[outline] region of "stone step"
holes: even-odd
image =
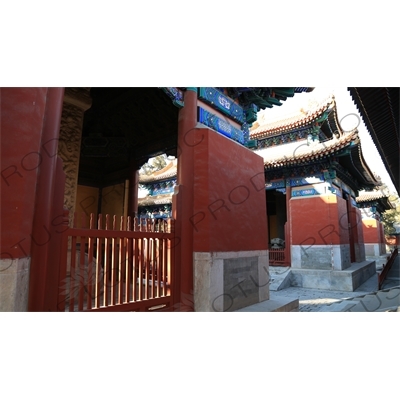
[[[319,312],[344,312],[346,311],[358,303],[357,301],[353,301],[345,300],[346,301],[336,302],[331,304],[320,309]]]
[[[269,286],[270,291],[276,291],[281,290],[285,288],[290,287],[290,267],[269,267],[270,279],[271,279],[270,284],[270,288]]]
[[[285,299],[272,298],[268,300],[249,306],[233,311],[236,312],[289,312],[298,311],[299,307],[299,300],[294,298],[290,299],[289,298]]]

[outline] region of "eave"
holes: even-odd
[[[400,193],[399,149],[400,151],[399,130],[399,119],[400,109],[399,96],[400,98],[399,88],[366,88],[354,87],[348,89],[356,105],[381,157],[387,171],[398,193]]]

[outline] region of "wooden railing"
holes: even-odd
[[[389,255],[386,265],[383,266],[383,269],[379,275],[378,273],[378,287],[380,291],[383,283],[396,258],[398,255],[398,248],[395,248],[392,253],[390,257]]]
[[[78,220],[75,214],[73,229],[68,226],[63,233],[63,239],[61,260],[58,310],[63,311],[111,311],[149,311],[153,309],[172,306],[171,284],[173,277],[174,251],[174,221],[131,218],[105,215],[105,223],[103,228],[103,215],[99,215],[96,222],[93,214],[91,214],[88,228],[85,215]]]
[[[269,249],[269,264],[272,266],[286,266],[290,265],[290,261],[288,258],[288,253],[286,248],[282,249]]]

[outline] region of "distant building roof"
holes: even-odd
[[[383,190],[379,188],[371,192],[365,191],[360,192],[358,197],[356,198],[356,202],[362,207],[369,207],[373,205],[377,206],[379,212],[383,212],[387,210],[393,209],[395,208],[389,200],[389,196],[383,192]]]
[[[138,206],[147,206],[158,205],[171,204],[172,202],[172,193],[168,194],[153,196],[148,196],[144,198],[139,198],[138,201]]]
[[[319,142],[307,143],[305,140],[301,142],[294,142],[278,146],[272,146],[259,150],[255,150],[255,152],[264,158],[264,164],[267,169],[271,168],[287,166],[319,159],[331,154],[335,153],[351,144],[359,144],[359,139],[356,131],[350,132],[323,142]]]
[[[144,174],[140,175],[139,180],[140,183],[145,183],[149,182],[165,180],[169,178],[175,177],[177,174],[177,159],[174,159],[162,169],[153,173],[150,175],[146,175]]]
[[[297,129],[315,122],[324,112],[328,111],[334,107],[334,99],[333,95],[329,95],[328,97],[320,101],[310,101],[308,106],[303,107],[299,110],[287,115],[283,119],[282,117],[275,119],[269,119],[267,114],[262,117],[255,122],[250,130],[250,139],[258,139],[273,135],[279,134],[293,129]]]
[[[356,199],[357,202],[364,202],[371,201],[383,198],[387,198],[389,197],[380,191],[370,191],[372,192],[364,191],[366,192],[362,191],[364,192],[360,192],[358,197]]]

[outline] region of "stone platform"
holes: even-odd
[[[317,289],[343,291],[353,292],[376,273],[376,268],[375,261],[367,260],[359,263],[352,263],[350,267],[344,270],[323,270],[299,268],[291,268],[290,273],[290,278],[291,286]]]
[[[251,305],[235,311],[236,312],[297,312],[299,309],[299,298],[288,298],[284,299],[277,297],[274,293],[270,293],[270,299],[256,304]]]

